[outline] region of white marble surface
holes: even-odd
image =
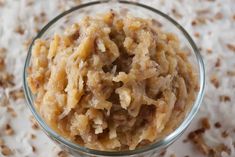
[[[188,132],[198,127],[198,120],[202,117],[208,117],[212,127],[204,136],[207,141],[212,145],[223,143],[231,150],[231,154],[222,153],[221,156],[227,157],[228,156],[235,157],[235,150],[232,144],[235,140],[235,123],[234,119],[235,111],[235,75],[229,76],[227,71],[235,71],[235,50],[228,48],[228,44],[235,45],[235,0],[150,0],[141,0],[141,2],[156,8],[168,14],[177,20],[189,33],[193,38],[199,47],[204,58],[206,69],[206,93],[200,110],[196,117],[188,129],[179,140],[169,147],[166,156],[174,154],[178,157],[183,157],[187,155],[191,157],[199,157],[203,155],[197,151],[193,145],[189,142],[185,143],[181,142],[187,137]],[[15,86],[5,88],[0,85],[0,99],[3,99],[3,94],[10,98],[10,102],[9,106],[13,108],[17,113],[17,117],[14,117],[6,111],[8,107],[0,105],[0,139],[3,139],[5,143],[14,153],[10,156],[17,157],[56,157],[60,149],[53,143],[49,139],[41,130],[33,130],[29,118],[31,114],[27,107],[26,109],[25,101],[21,99],[15,101],[9,96],[9,92],[18,89],[22,88],[22,77],[23,65],[27,52],[26,42],[36,35],[36,30],[40,28],[56,15],[67,9],[75,5],[80,1],[64,0],[0,0],[0,48],[3,47],[7,49],[6,56],[7,71],[14,75]],[[5,126],[8,122],[14,130],[14,135],[10,136],[4,133]],[[219,87],[217,88],[211,83],[210,79],[213,75],[217,77],[219,82]],[[225,102],[218,99],[222,95],[230,96],[230,100]],[[222,129],[214,129],[213,124],[218,121],[222,124]],[[25,29],[24,33],[20,34],[14,31],[19,26]],[[221,138],[221,132],[226,130],[229,134],[228,138]],[[202,23],[197,23],[195,26],[191,23],[198,17]],[[47,16],[44,20],[40,14],[42,11]],[[39,23],[34,23],[35,16],[39,17]],[[36,139],[31,139],[30,136],[32,133],[36,135]],[[220,60],[220,67],[215,67],[216,61],[218,65],[218,60]],[[37,149],[33,152],[32,144]],[[83,3],[88,1],[82,0]]]

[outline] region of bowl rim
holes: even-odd
[[[144,4],[126,0],[118,0],[117,3],[135,6],[151,11],[161,16],[170,22],[178,28],[180,32],[184,34],[185,38],[187,39],[195,54],[197,61],[199,71],[199,75],[200,87],[195,101],[192,105],[191,110],[186,117],[176,129],[164,138],[151,144],[142,147],[134,150],[114,151],[106,151],[96,150],[84,147],[78,144],[76,144],[67,140],[54,131],[48,126],[37,112],[33,105],[34,103],[31,91],[28,86],[27,79],[27,69],[29,65],[30,61],[32,48],[34,43],[36,39],[40,38],[47,30],[49,28],[60,19],[66,15],[70,13],[79,9],[102,3],[108,3],[110,0],[103,0],[99,1],[95,1],[81,4],[70,9],[60,14],[47,23],[41,30],[33,40],[29,48],[28,52],[24,66],[23,75],[23,85],[24,93],[26,98],[27,104],[33,115],[39,124],[43,128],[42,130],[46,132],[46,134],[57,141],[61,144],[70,148],[76,151],[80,151],[84,153],[93,155],[112,156],[119,156],[132,155],[139,154],[147,152],[151,150],[160,150],[163,148],[165,148],[175,141],[186,129],[198,111],[203,98],[205,86],[205,69],[202,57],[194,41],[193,40],[184,28],[168,15],[156,9]]]

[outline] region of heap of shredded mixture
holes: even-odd
[[[73,24],[71,27],[67,28],[63,34],[55,34],[53,39],[37,39],[34,44],[32,54],[31,65],[28,70],[28,83],[31,90],[35,96],[35,106],[39,113],[48,124],[52,128],[61,135],[70,140],[86,147],[99,150],[132,150],[136,148],[153,142],[173,131],[179,124],[194,101],[198,88],[197,76],[188,60],[187,53],[182,50],[178,39],[174,34],[164,32],[150,20],[128,16],[125,17],[113,12],[109,12],[101,16],[93,17],[85,17],[81,22]]]

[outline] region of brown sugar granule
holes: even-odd
[[[0,146],[4,145],[4,143],[3,139],[0,138]]]
[[[153,26],[154,25],[160,27],[162,27],[162,23],[155,19],[152,19]]]
[[[18,26],[15,28],[15,32],[21,35],[23,35],[25,31],[22,27],[23,26]]]
[[[32,134],[30,134],[30,138],[33,140],[34,139],[36,139],[36,135]]]
[[[204,129],[210,129],[210,124],[208,118],[205,117],[201,119],[201,124]]]
[[[200,37],[200,34],[197,32],[196,33],[195,31],[194,36],[198,38]]]
[[[39,129],[39,125],[38,124],[33,116],[31,116],[30,119],[32,126],[31,127],[36,130]]]
[[[17,117],[17,114],[13,108],[8,106],[7,108],[7,112],[10,113],[11,116],[13,117]]]
[[[12,150],[7,146],[6,145],[2,145],[1,147],[1,151],[2,155],[7,156],[8,156],[13,154]]]
[[[163,150],[160,154],[160,156],[164,156],[166,154],[166,150]]]
[[[6,48],[2,47],[0,47],[0,54],[4,54],[7,50]]]
[[[1,93],[0,106],[5,106],[9,105],[9,100],[4,92],[2,95]]]
[[[28,39],[24,41],[23,44],[25,49],[28,49],[32,41],[32,39]],[[26,50],[25,52],[27,52]]]
[[[5,0],[0,0],[0,7],[5,5]]]
[[[188,139],[185,139],[181,142],[186,143],[188,142]]]
[[[57,157],[67,157],[68,155],[65,151],[61,151],[60,152],[59,151],[57,155],[59,156]]]
[[[34,4],[34,0],[27,0],[26,2],[26,6],[30,6]]]
[[[5,129],[5,134],[8,135],[13,135],[14,133],[14,131],[10,125],[11,124],[6,124]]]
[[[223,14],[220,12],[219,12],[215,14],[214,18],[218,20],[219,20],[223,18]]]
[[[20,89],[16,90],[10,92],[10,97],[14,99],[12,100],[16,100],[24,98],[24,96],[23,89]]]
[[[36,153],[34,152],[36,152],[36,147],[32,145],[32,152]]]
[[[231,44],[227,44],[227,48],[232,51],[235,52],[235,45]]]
[[[215,86],[213,87],[218,88],[220,84],[218,78],[214,75],[212,75],[210,79],[210,82]]]
[[[194,25],[202,25],[206,23],[206,18],[201,16],[197,17],[195,20],[196,24]]]
[[[0,56],[0,71],[4,69],[5,67],[5,62],[4,58]]]
[[[220,95],[219,98],[220,101],[223,102],[230,102],[231,100],[231,98],[229,96],[225,95]]]
[[[227,73],[228,76],[235,76],[235,71],[228,70]]]
[[[81,4],[81,0],[74,0],[75,4],[77,5]]]
[[[0,86],[2,86],[4,88],[9,87],[13,87],[15,85],[13,81],[14,77],[15,76],[7,72],[3,72],[1,73],[0,74]]]
[[[200,9],[202,10],[197,10],[196,13],[202,15],[203,14],[207,14],[211,12],[209,9]]]
[[[221,128],[221,123],[219,122],[217,122],[214,124],[215,128]]]
[[[202,135],[205,131],[204,129],[197,129],[197,130],[190,132],[188,136],[188,139],[193,142],[200,152],[201,152],[205,155],[208,155],[210,153],[210,149],[211,149],[205,142]]]
[[[221,135],[223,138],[227,138],[229,135],[230,134],[226,131],[223,131],[221,134]]]
[[[223,144],[220,144],[215,148],[218,154],[222,154],[220,153],[225,152],[229,155],[231,155],[231,149],[229,147],[222,143]]]
[[[220,58],[217,58],[215,65],[215,67],[220,67],[221,66],[221,62]]]
[[[171,10],[173,14],[176,18],[182,18],[182,15],[174,8]]]
[[[196,26],[196,24],[197,24],[195,20],[194,19],[191,23],[192,26]]]
[[[211,54],[212,53],[212,49],[208,48],[206,50],[208,54]]]
[[[176,155],[175,154],[171,154],[170,157],[176,157]]]

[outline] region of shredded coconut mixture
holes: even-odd
[[[225,157],[235,157],[235,151],[234,145],[235,137],[234,129],[235,123],[233,120],[235,113],[235,109],[234,105],[235,99],[234,95],[235,91],[235,59],[234,43],[235,35],[235,6],[233,0],[197,0],[193,1],[183,0],[167,1],[160,0],[158,1],[141,1],[141,2],[158,9],[166,13],[178,21],[189,33],[194,39],[200,49],[203,56],[206,68],[207,81],[207,86],[205,96],[200,110],[196,117],[182,137],[173,144],[167,150],[162,156],[171,157],[175,156],[178,157],[186,156],[193,157],[202,157],[215,155]],[[11,0],[0,0],[0,81],[0,152],[1,156],[13,156],[11,157],[26,156],[34,157],[42,156],[63,157],[68,156],[65,152],[59,149],[39,128],[25,104],[22,91],[22,76],[23,66],[28,49],[31,40],[42,27],[44,25],[56,15],[80,3],[80,1],[74,0],[58,0],[44,1],[22,0],[17,1]]]
[[[41,39],[37,39],[33,45],[32,54],[31,65],[28,70],[29,75],[27,79],[30,89],[36,96],[35,101],[35,105],[38,111],[48,124],[60,134],[86,147],[94,149],[105,150],[135,149],[138,145],[146,145],[166,135],[175,129],[184,117],[194,100],[197,93],[198,85],[197,75],[188,60],[187,53],[180,48],[180,42],[174,34],[163,32],[149,20],[135,17],[129,15],[123,16],[116,12],[111,11],[96,17],[87,16],[83,20],[68,27],[62,35],[57,32],[54,37],[46,40]]]

